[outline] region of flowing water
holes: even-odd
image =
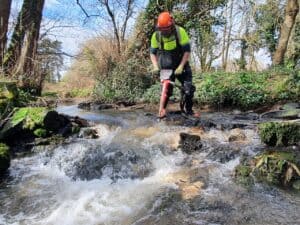
[[[255,129],[250,127],[243,129],[246,139],[240,142],[232,143],[227,142],[231,131],[215,128],[207,131],[172,125],[168,125],[164,122],[157,123],[154,118],[145,116],[142,111],[96,113],[79,110],[74,106],[58,107],[58,111],[71,115],[78,115],[94,122],[94,127],[98,132],[100,138],[94,139],[75,138],[61,146],[35,147],[32,154],[12,160],[9,175],[0,185],[0,224],[41,225],[136,225],[223,224],[300,224],[300,195],[258,183],[250,189],[235,184],[232,179],[233,169],[244,154],[254,154],[262,148]],[[177,149],[180,132],[200,133],[203,143],[202,151],[189,155]],[[208,117],[213,115],[203,115]]]

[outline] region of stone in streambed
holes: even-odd
[[[198,151],[202,148],[202,144],[200,136],[197,135],[193,135],[185,133],[180,133],[180,139],[178,148],[179,148],[184,152],[188,154],[190,154],[196,151]]]

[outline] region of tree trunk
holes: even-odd
[[[6,47],[7,37],[8,23],[10,12],[11,4],[11,0],[0,0],[0,64],[2,68],[2,66],[3,58]]]
[[[31,6],[34,1],[30,0],[24,0],[21,11],[19,13],[17,20],[17,22],[14,29],[9,47],[7,51],[4,56],[3,62],[3,66],[6,73],[8,74],[12,74],[14,68],[20,57],[25,34],[25,32],[28,28],[28,27],[30,20],[30,10]]]
[[[25,33],[25,38],[24,43],[21,54],[16,71],[17,74],[22,75],[22,84],[23,88],[34,88],[30,87],[36,82],[33,82],[40,79],[34,76],[34,68],[36,56],[37,48],[39,37],[40,26],[42,18],[42,13],[45,0],[32,0],[33,4],[31,4],[30,13],[30,23]]]
[[[277,48],[274,54],[273,61],[273,65],[278,65],[283,64],[284,60],[284,56],[286,51],[290,35],[292,30],[295,23],[296,17],[299,11],[299,5],[298,0],[288,0],[286,5],[285,12],[285,16],[284,21],[281,27],[280,33],[280,37]]]
[[[231,39],[230,41],[232,31],[233,21],[233,12],[234,0],[231,0],[231,4],[229,10],[229,25],[226,24],[226,31],[225,29],[226,34],[225,33],[224,34],[224,39],[223,44],[226,44],[223,47],[225,48],[221,51],[223,52],[222,57],[222,66],[225,71],[226,71],[227,67],[229,53],[229,49],[231,44]]]

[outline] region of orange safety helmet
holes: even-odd
[[[161,31],[163,31],[170,30],[174,25],[174,20],[170,13],[168,12],[162,12],[158,17],[157,25],[157,29]]]

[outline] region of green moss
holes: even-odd
[[[237,166],[235,170],[236,170],[236,174],[238,175],[245,176],[249,176],[251,172],[251,167],[249,166],[240,165],[238,166]]]
[[[266,122],[268,123],[263,123],[258,126],[259,130],[259,134],[262,141],[266,144],[270,146],[287,146],[291,145],[296,144],[300,141],[300,125],[299,123],[287,122]]]
[[[12,125],[14,126],[22,122],[23,122],[23,128],[25,129],[29,129],[31,130],[39,126],[43,126],[43,121],[45,116],[47,112],[47,109],[43,107],[24,107],[26,108],[21,108],[17,110],[14,114],[12,118]]]
[[[252,168],[250,166],[246,165],[238,165],[235,169],[235,181],[240,184],[247,186],[249,186],[253,184],[254,182],[253,178],[250,176],[252,171]]]
[[[6,145],[2,143],[0,143],[0,174],[4,172],[9,168],[10,162],[9,147]]]
[[[41,128],[37,128],[39,129],[34,130],[34,135],[38,137],[46,137],[47,135],[47,130]]]

